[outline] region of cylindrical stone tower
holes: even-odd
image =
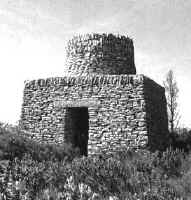
[[[93,74],[91,75],[102,74],[114,75],[127,74],[136,74],[136,70],[134,62],[134,49],[133,42],[130,38],[123,36],[116,36],[112,34],[88,34],[86,35],[73,37],[73,39],[69,40],[66,51],[67,57],[67,62],[66,64],[67,70],[66,70],[69,75],[86,75]]]
[[[143,148],[148,147],[152,150],[158,149],[163,150],[168,140],[168,122],[166,106],[165,90],[159,85],[145,76],[136,74],[136,70],[134,62],[134,51],[133,42],[130,38],[123,36],[116,36],[112,34],[88,34],[86,35],[73,37],[68,43],[67,50],[67,75],[63,77],[56,77],[31,81],[26,83],[24,93],[24,98],[21,119],[21,124],[24,134],[39,142],[62,144],[69,143],[80,149],[81,154],[86,155],[115,152],[119,150],[123,147],[127,147],[131,149]]]

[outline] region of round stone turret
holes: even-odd
[[[133,41],[129,38],[125,36],[116,36],[112,34],[87,34],[73,37],[73,39],[69,40],[66,51],[67,59],[66,65],[67,69],[67,73],[70,75],[74,75],[103,74],[117,75],[122,74],[136,74],[136,70],[134,62],[134,50]]]

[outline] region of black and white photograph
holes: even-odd
[[[0,200],[191,200],[191,193],[191,90],[191,1],[186,0],[48,0],[0,0],[0,179]]]

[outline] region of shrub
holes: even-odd
[[[183,162],[185,158],[185,154],[182,150],[178,149],[174,150],[172,148],[168,148],[165,152],[163,152],[161,156],[158,164],[159,166],[162,170],[165,175],[169,177],[176,176],[181,176],[181,169]]]
[[[73,174],[76,184],[82,183],[89,186],[93,192],[100,194],[104,197],[109,196],[115,196],[119,199],[124,199],[128,197],[130,199],[161,199],[161,195],[165,199],[172,199],[173,195],[177,197],[179,196],[167,182],[159,168],[155,167],[154,168],[154,164],[148,165],[150,164],[142,160],[143,163],[139,163],[133,159],[124,161],[124,160],[120,161],[119,155],[112,155],[109,157],[104,158],[104,156],[99,157],[97,156],[89,158],[83,158],[75,159],[72,163],[72,170]],[[139,154],[141,152],[137,153],[137,159]],[[114,158],[117,157],[118,159]],[[139,167],[142,166],[142,168]]]
[[[10,129],[3,127],[0,136],[0,159],[5,161],[0,161],[0,189],[1,193],[8,197],[10,194],[10,187],[13,192],[14,199],[21,199],[24,197],[28,199],[39,200],[53,199],[56,200],[67,199],[76,200],[74,199],[88,200],[96,198],[108,200],[110,197],[116,200],[138,200],[136,199],[145,200],[154,199],[159,200],[164,199],[171,200],[179,199],[190,195],[190,178],[191,154],[188,155],[181,150],[170,148],[163,152],[156,152],[152,153],[146,150],[140,150],[134,151],[124,148],[117,152],[112,154],[103,154],[98,156],[84,157],[79,157],[79,151],[68,144],[59,145],[45,144],[40,144],[21,135],[19,129],[14,129],[14,133],[11,133]]]
[[[176,149],[177,148],[182,150],[186,152],[187,152],[191,151],[191,130],[189,130],[182,128],[184,129],[181,129],[175,132],[171,133],[170,134],[170,138],[172,145],[173,149]]]
[[[26,138],[18,134],[9,134],[11,133],[7,134],[0,135],[0,159],[7,160],[12,160],[16,157],[20,159],[26,154],[27,154],[31,155],[32,159],[39,161],[48,160],[52,159],[59,160],[67,159],[67,160],[71,161],[74,157],[79,155],[79,153],[78,149],[73,149],[72,145],[66,144],[59,145],[53,144],[40,144],[36,142]]]
[[[31,155],[25,155],[21,160],[17,158],[8,162],[6,170],[1,170],[6,172],[6,181],[2,183],[2,192],[6,193],[9,184],[10,176],[13,183],[13,188],[16,188],[15,183],[19,181],[19,184],[15,190],[20,197],[24,194],[27,199],[34,199],[42,200],[50,198],[51,195],[53,199],[61,200],[62,199],[79,199],[83,200],[92,198],[92,196],[98,195],[100,199],[109,199],[109,197],[120,200],[130,199],[134,200],[141,199],[139,200],[158,199],[167,199],[172,200],[180,197],[178,188],[169,181],[171,179],[164,179],[164,175],[163,172],[156,163],[156,158],[157,154],[154,155],[148,152],[129,152],[127,156],[124,152],[121,156],[117,154],[77,158],[76,158],[71,162],[64,160],[61,161],[57,160],[44,160],[42,161],[34,160]],[[189,173],[186,174],[184,180],[189,177]],[[126,156],[126,159],[121,159]],[[145,159],[148,154],[149,156]]]

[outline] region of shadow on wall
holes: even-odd
[[[159,150],[163,151],[164,150],[170,145],[170,141],[168,127],[168,119],[165,92],[164,88],[157,84],[153,81],[149,79],[145,79],[144,89],[146,105],[146,116],[148,135],[148,149],[152,151]]]

